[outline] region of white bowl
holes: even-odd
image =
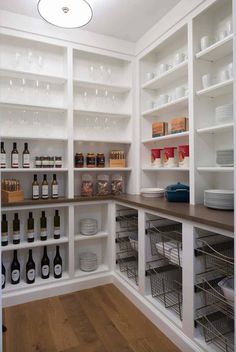
[[[226,277],[218,283],[218,285],[222,290],[225,297],[228,302],[232,304],[234,301],[234,277]]]
[[[165,190],[161,188],[145,188],[141,189],[141,195],[145,197],[157,197],[159,198],[164,196],[164,194]]]

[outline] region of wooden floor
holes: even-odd
[[[4,335],[4,352],[121,352],[179,352],[180,350],[169,340],[114,286],[112,284],[103,286],[66,295],[51,298],[12,307],[5,309],[5,317],[4,322],[9,330]]]

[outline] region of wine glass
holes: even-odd
[[[88,108],[88,92],[85,90],[82,94],[82,102],[84,107],[87,108]]]
[[[29,67],[31,70],[31,66],[33,62],[33,52],[30,50],[29,49],[27,58]]]
[[[104,65],[101,64],[99,67],[100,77],[101,81],[104,81],[105,75],[105,70]]]
[[[19,52],[16,52],[15,55],[15,60],[14,64],[17,66],[19,66],[20,62],[20,58],[21,56]]]
[[[95,89],[95,104],[96,108],[98,108],[100,103],[99,90],[97,89]]]
[[[38,65],[39,69],[42,69],[43,68],[43,64],[44,64],[42,55],[39,55],[38,58]]]

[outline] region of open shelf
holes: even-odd
[[[100,238],[107,238],[108,236],[108,232],[104,231],[99,231],[96,235],[88,236],[83,235],[79,234],[75,235],[74,238],[75,241],[83,241],[92,240]]]
[[[232,53],[233,47],[233,33],[225,38],[215,43],[206,49],[201,51],[196,54],[196,58],[204,60],[213,62],[218,60]]]
[[[189,131],[185,131],[187,132],[175,133],[177,134],[171,134],[163,136],[151,138],[143,140],[142,141],[143,144],[148,144],[160,141],[172,140],[184,137],[189,136]]]
[[[166,104],[164,104],[155,108],[145,111],[141,114],[145,117],[151,117],[156,116],[157,113],[163,113],[167,114],[177,110],[175,109],[181,110],[186,109],[188,105],[188,96],[187,98],[186,96],[179,99],[174,100]]]
[[[68,172],[68,168],[6,168],[4,169],[0,169],[2,173],[19,173],[17,172],[24,173],[31,173],[44,172],[49,173]]]
[[[129,92],[131,88],[127,86],[123,86],[106,83],[101,82],[91,81],[80,80],[74,79],[74,85],[78,87],[85,88],[92,88],[96,89],[97,88],[102,89],[106,89],[110,91],[111,92],[120,93],[124,93]]]
[[[232,123],[228,123],[212,126],[201,128],[197,129],[197,133],[202,134],[220,133],[223,132],[232,130],[234,126],[234,125],[233,121]]]
[[[35,110],[53,112],[64,112],[66,111],[66,107],[47,106],[41,105],[22,104],[20,103],[10,103],[2,101],[0,101],[0,107],[2,107],[16,109]]]
[[[28,248],[40,247],[45,246],[56,245],[66,243],[68,243],[68,237],[62,236],[61,238],[57,239],[48,239],[45,241],[36,240],[33,242],[29,242],[23,241],[19,244],[9,244],[6,246],[2,246],[1,248],[2,252],[11,251],[16,249],[17,250]]]
[[[215,166],[211,167],[197,167],[197,170],[200,172],[217,172],[221,173],[219,172],[225,173],[230,172],[234,172],[234,167],[222,167]]]
[[[78,109],[74,109],[74,112],[77,114],[85,116],[93,116],[97,117],[97,115],[106,116],[108,116],[118,118],[128,118],[132,115],[131,114],[125,113],[116,113],[104,111],[88,110]]]
[[[29,135],[24,136],[20,135],[21,136],[13,135],[1,135],[1,140],[6,139],[23,140],[33,140],[38,141],[42,140],[49,141],[47,140],[54,141],[67,141],[67,137],[48,137],[44,136],[40,137],[34,136],[27,136]]]
[[[66,77],[63,77],[51,75],[47,75],[39,73],[35,73],[27,71],[10,69],[0,68],[0,76],[16,78],[22,78],[32,80],[38,80],[46,82],[49,82],[57,84],[62,84],[66,83],[67,79]]]
[[[175,66],[169,70],[147,82],[142,85],[143,90],[144,89],[157,89],[164,85],[167,85],[172,82],[179,79],[184,76],[187,75],[188,69],[188,62],[186,59],[185,61]]]
[[[132,171],[132,168],[128,167],[122,168],[121,167],[117,168],[113,168],[107,167],[100,168],[94,167],[96,168],[90,168],[85,167],[81,168],[74,168],[74,171],[77,172],[97,172],[110,171],[108,172],[117,171]]]
[[[104,143],[121,144],[132,144],[132,141],[130,140],[118,140],[114,139],[110,140],[106,139],[102,140],[88,139],[84,140],[86,139],[75,138],[74,141],[89,143]]]
[[[148,167],[143,167],[142,170],[145,171],[151,171],[160,172],[165,171],[163,172],[170,171],[174,171],[185,172],[189,172],[189,168],[182,168],[178,167],[164,168],[165,167],[160,168],[156,168],[151,166],[146,166]]]
[[[198,91],[195,93],[199,96],[207,96],[212,98],[227,94],[233,91],[233,79],[231,79],[224,82],[218,83],[211,86],[207,88]]]
[[[78,268],[75,272],[75,277],[83,277],[95,275],[104,273],[109,271],[109,269],[108,265],[102,264],[100,264],[97,269],[97,270],[92,271],[90,272],[86,272],[79,269]]]

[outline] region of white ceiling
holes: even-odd
[[[92,21],[83,29],[101,34],[113,36],[122,39],[135,42],[149,29],[169,11],[181,1],[179,0],[88,0],[93,7],[94,15]],[[37,11],[37,4],[38,0],[0,0],[0,9],[9,11],[32,17],[40,18]]]

